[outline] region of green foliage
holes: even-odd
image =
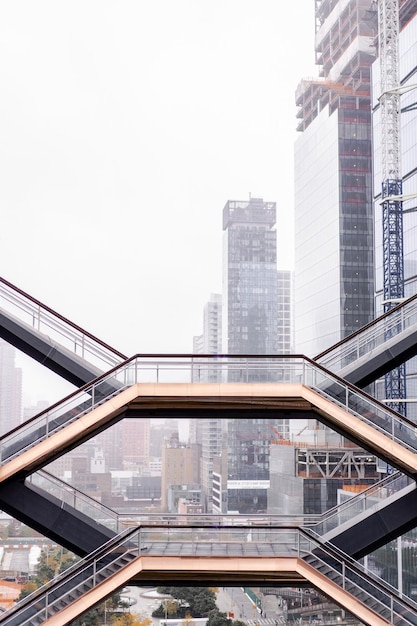
[[[217,609],[210,611],[209,619],[206,626],[232,626],[232,619],[228,618],[226,613],[221,612]]]
[[[42,550],[37,567],[36,573],[28,583],[23,588],[19,597],[20,600],[51,580],[56,576],[63,572],[80,559],[78,557],[64,548],[59,547],[52,550],[48,549]],[[104,611],[105,603],[104,602],[86,613],[76,620],[72,622],[72,626],[100,626],[103,622]],[[107,609],[113,612],[128,606],[121,598],[120,593],[116,592],[105,601]],[[141,624],[138,626],[147,626],[147,624]]]
[[[215,594],[212,589],[204,587],[159,587],[158,592],[172,596],[176,601],[176,608],[175,612],[168,610],[170,607],[169,602],[163,601],[158,608],[152,614],[153,617],[165,617],[165,614],[170,617],[174,617],[185,618],[187,614],[196,617],[206,617],[211,611],[216,609],[215,598]]]
[[[74,554],[63,548],[56,548],[53,550],[42,550],[37,567],[35,576],[32,579],[37,588],[50,581],[56,576],[64,571],[79,559]]]

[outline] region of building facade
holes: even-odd
[[[293,305],[292,301],[293,293],[293,273],[287,270],[278,270],[278,282],[277,305],[278,324],[277,345],[277,354],[291,354],[294,352],[293,347],[294,343],[293,338],[293,322],[292,318],[293,312]]]
[[[187,485],[194,485],[198,484],[200,471],[199,462],[199,456],[200,450],[198,445],[194,444],[186,444],[179,441],[178,434],[171,437],[169,441],[165,441],[162,453],[161,495],[161,503],[162,511],[168,511],[168,494],[170,486],[175,485],[183,485],[185,490]]]
[[[0,433],[4,434],[20,424],[22,415],[22,369],[15,366],[15,348],[3,340],[0,340]]]
[[[400,22],[398,61],[401,112],[400,117],[400,156],[404,198],[403,203],[403,242],[404,264],[404,295],[408,298],[417,292],[417,173],[417,120],[416,111],[417,89],[412,87],[417,83],[417,0],[403,0],[400,4],[399,18]],[[379,98],[381,94],[380,62],[378,57],[372,67],[373,157],[373,175],[375,230],[375,277],[376,311],[377,316],[383,312],[383,284],[384,277],[383,254],[383,230],[381,200],[382,179],[383,175],[381,167],[382,139],[381,116]],[[407,397],[417,398],[417,367],[416,358],[406,364],[407,378]],[[417,422],[417,403],[408,402],[407,407],[407,416]],[[382,380],[377,386],[378,397],[384,397],[384,384]]]
[[[223,210],[223,279],[222,350],[224,354],[237,355],[241,354],[264,355],[277,353],[277,243],[275,227],[276,217],[276,203],[266,202],[259,198],[251,198],[247,201],[228,201]]]
[[[296,94],[300,134],[295,147],[295,276],[294,300],[296,352],[314,356],[370,321],[374,316],[374,284],[371,125],[370,75],[372,62],[375,58],[376,11],[368,0],[324,0],[316,3],[316,61],[320,68],[320,78],[301,81]]]

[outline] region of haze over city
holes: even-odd
[[[0,103],[2,144],[0,165],[4,173],[0,193],[3,215],[1,241],[2,276],[129,356],[137,352],[192,352],[192,336],[201,332],[202,310],[211,292],[221,292],[222,209],[227,200],[260,197],[277,203],[278,267],[292,269],[293,153],[296,122],[295,89],[302,77],[318,74],[314,65],[314,2],[307,0],[294,4],[265,0],[255,3],[244,0],[197,2],[193,0],[117,3],[94,0],[87,2],[5,2],[0,8],[0,33],[2,98]],[[45,398],[45,383],[32,383],[28,374],[23,380],[28,402]],[[62,388],[52,395],[49,382],[47,399],[59,399]],[[39,369],[40,381],[48,375]]]

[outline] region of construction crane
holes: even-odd
[[[378,32],[381,88],[380,103],[382,136],[381,141],[382,204],[383,244],[383,296],[384,310],[388,311],[404,298],[404,263],[403,240],[403,194],[400,161],[400,116],[401,112],[399,72],[399,0],[378,0]],[[406,403],[399,400],[406,398],[406,366],[402,364],[385,376],[385,396],[389,404],[404,415],[406,414]]]

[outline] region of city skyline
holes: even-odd
[[[296,127],[294,93],[300,77],[318,73],[314,63],[314,3],[310,0],[296,6],[271,0],[198,3],[183,0],[173,3],[93,2],[73,2],[70,9],[53,2],[6,4],[0,8],[1,71],[3,90],[0,121],[3,139],[0,163],[6,175],[0,193],[4,214],[1,242],[2,276],[129,356],[137,352],[191,352],[193,335],[200,331],[201,311],[210,293],[221,291],[221,210],[228,198],[265,197],[277,203],[278,262],[281,269],[292,266],[292,158]],[[37,386],[30,393],[29,404],[36,403]],[[295,29],[282,28],[285,21]]]

